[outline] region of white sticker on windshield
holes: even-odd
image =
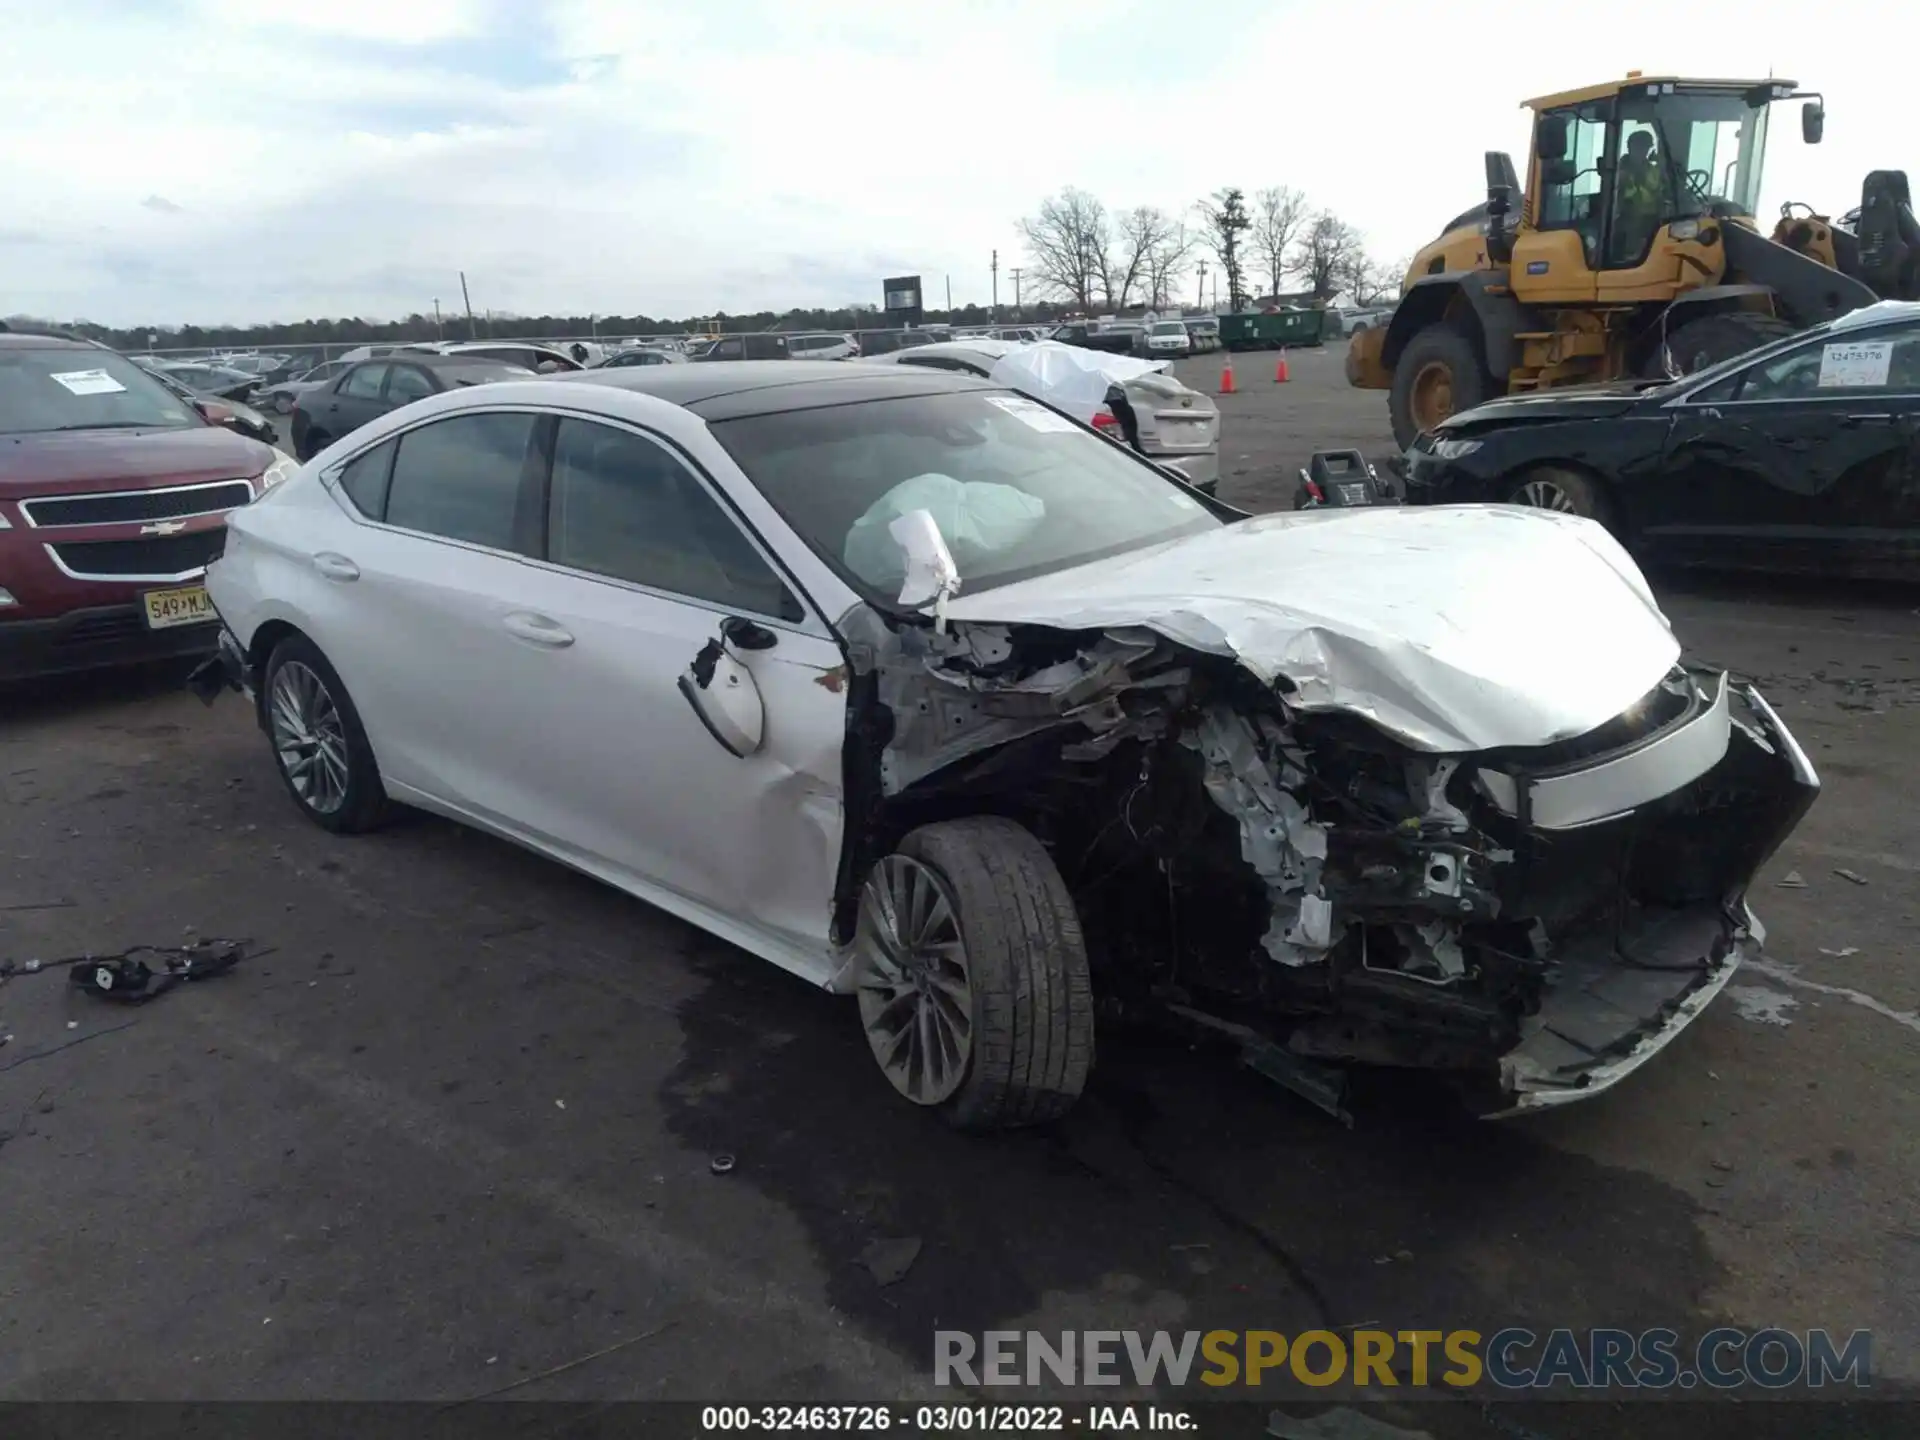
[[[1889,340],[1826,344],[1824,349],[1818,383],[1819,388],[1884,387],[1888,381],[1893,342]]]
[[[1070,420],[1031,400],[1022,397],[993,395],[986,397],[989,402],[1020,420],[1033,430],[1045,433],[1071,432],[1077,428]]]
[[[81,371],[52,373],[50,378],[75,395],[91,395],[124,392],[125,387],[102,368]]]

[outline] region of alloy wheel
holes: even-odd
[[[306,664],[290,659],[276,670],[269,699],[270,728],[276,755],[289,783],[299,800],[316,814],[331,815],[345,802],[350,780],[349,758],[345,730],[336,704],[321,677]]]
[[[896,853],[877,863],[862,892],[855,943],[858,955],[856,981],[863,1026],[876,1059],[897,1091],[918,1105],[936,1105],[950,1098],[964,1081],[971,1053],[972,1013],[969,967],[953,898],[937,873],[914,859]]]
[[[1573,500],[1561,486],[1549,479],[1536,478],[1527,481],[1518,489],[1517,496],[1521,503],[1531,507],[1571,514],[1579,514],[1578,509]]]

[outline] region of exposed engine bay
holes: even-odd
[[[855,877],[913,826],[983,812],[1018,820],[1044,842],[1076,900],[1102,1005],[1147,1007],[1237,1040],[1248,1062],[1339,1114],[1339,1066],[1358,1063],[1445,1072],[1487,1113],[1536,1108],[1602,1091],[1657,1050],[1709,1002],[1762,935],[1743,898],[1750,879],[1811,804],[1819,783],[1796,743],[1761,697],[1718,674],[1676,666],[1635,705],[1592,732],[1542,747],[1446,754],[1422,752],[1355,714],[1291,704],[1286,678],[1268,686],[1233,658],[1186,648],[1145,627],[1093,630],[987,623],[893,627],[869,612],[867,634],[855,637],[847,877]]]

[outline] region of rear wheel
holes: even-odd
[[[373,753],[356,709],[337,673],[317,647],[303,635],[293,634],[280,641],[269,656],[262,679],[263,717],[278,769],[290,794],[310,820],[338,834],[373,829],[384,817],[387,801]]]
[[[1772,341],[1796,333],[1796,327],[1776,317],[1743,311],[1733,311],[1701,317],[1678,325],[1669,330],[1665,349],[1679,375],[1688,375]],[[1656,350],[1650,365],[1650,374],[1655,377],[1667,375],[1666,356]]]
[[[294,398],[288,394],[282,393],[274,396],[273,407],[276,413],[283,415],[290,414],[294,407]]]
[[[858,998],[863,1026],[877,1061],[896,1090],[913,1103],[935,1109],[960,1129],[992,1130],[1046,1122],[1062,1116],[1082,1094],[1094,1059],[1094,1013],[1090,976],[1079,916],[1049,853],[1029,831],[1006,819],[982,817],[921,826],[875,865],[862,892],[856,937]]]
[[[1478,406],[1494,392],[1494,379],[1487,373],[1477,340],[1463,327],[1447,321],[1421,330],[1408,342],[1396,362],[1390,394],[1390,414],[1396,443],[1403,451],[1421,432],[1433,429],[1450,415]]]
[[[1579,516],[1611,525],[1611,508],[1605,493],[1593,477],[1578,471],[1558,467],[1540,466],[1525,473],[1507,496],[1507,503],[1521,505]]]

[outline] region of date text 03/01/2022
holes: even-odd
[[[981,1404],[894,1405],[708,1406],[701,1409],[702,1432],[790,1432],[833,1431],[878,1433],[896,1431],[913,1434],[1001,1433],[1118,1433],[1126,1431],[1191,1432],[1198,1428],[1189,1411],[1156,1405],[1123,1403],[1072,1406]]]

